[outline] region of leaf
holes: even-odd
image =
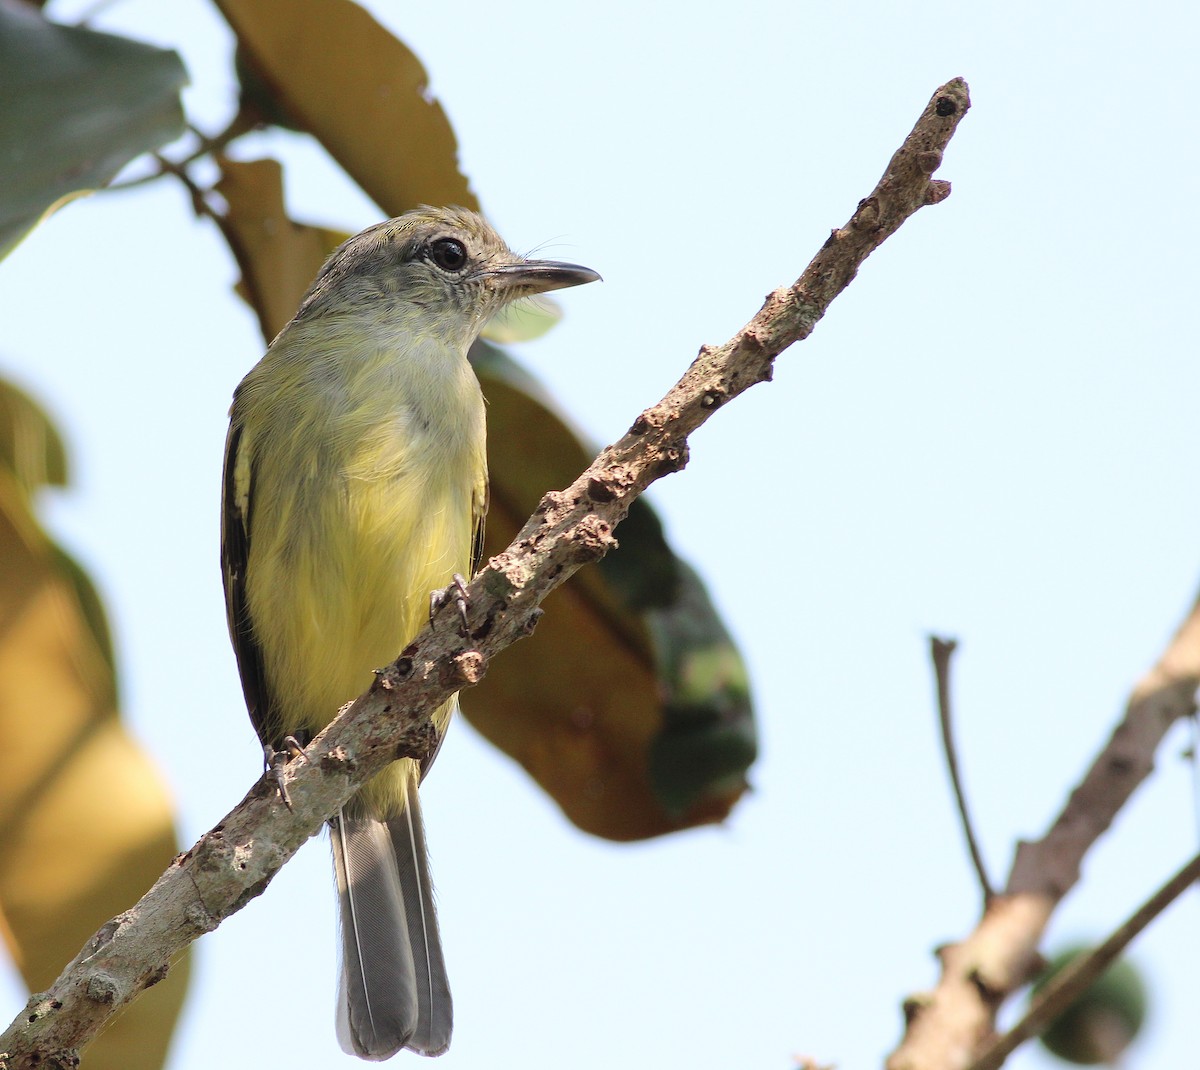
[[[671,552],[651,507],[638,500],[616,534],[621,545],[597,566],[585,568],[545,601],[546,621],[531,638],[515,645],[493,663],[483,683],[462,701],[466,717],[492,742],[518,760],[581,829],[614,840],[640,839],[724,818],[746,788],[746,771],[756,755],[756,737],[745,669],[694,571]],[[547,401],[533,379],[500,351],[480,342],[471,353],[488,402],[491,496],[485,553],[495,553],[507,545],[546,490],[569,485],[592,457]]]
[[[348,0],[214,0],[238,37],[241,64],[253,74],[250,104],[269,96],[273,112],[287,117],[289,123],[312,134],[389,216],[397,216],[422,204],[456,205],[477,210],[478,202],[458,168],[456,138],[442,107],[429,94],[427,73],[415,55],[362,8]]]
[[[26,495],[32,495],[44,485],[65,485],[67,478],[65,447],[55,427],[45,412],[28,395],[12,384],[0,379],[0,469],[8,469]]]
[[[45,216],[69,200],[108,183],[127,162],[180,136],[184,128],[179,91],[188,79],[178,54],[119,37],[48,21],[32,7],[17,0],[0,0],[0,205],[0,259],[4,256]]]
[[[37,404],[10,384],[0,384],[0,599],[0,736],[4,741],[4,774],[0,779],[0,934],[31,991],[46,988],[99,925],[138,899],[177,851],[170,800],[160,775],[118,720],[111,643],[100,599],[82,569],[46,536],[33,513],[31,494],[46,481],[61,482],[66,474],[61,439]],[[169,976],[87,1049],[87,1066],[111,1070],[153,1070],[161,1065],[187,985],[187,960],[172,964]]]
[[[351,235],[341,231],[293,222],[285,211],[281,164],[271,159],[243,162],[221,158],[222,177],[215,187],[228,204],[228,212],[218,220],[243,273],[238,292],[257,313],[264,338],[270,341],[294,315],[301,298],[329,253]]]

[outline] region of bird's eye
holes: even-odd
[[[454,272],[460,271],[467,263],[467,251],[465,245],[459,240],[452,238],[441,238],[432,242],[429,248],[429,256],[433,263],[444,270]]]

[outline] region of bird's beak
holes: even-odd
[[[487,275],[491,285],[509,299],[524,297],[601,280],[601,276],[593,270],[579,265],[545,260],[527,260],[489,269]]]

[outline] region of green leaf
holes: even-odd
[[[63,486],[67,481],[67,468],[64,444],[56,428],[43,408],[27,394],[10,382],[0,379],[0,468],[7,469],[28,496],[44,485]]]
[[[670,814],[681,815],[712,798],[738,797],[745,786],[745,773],[757,756],[757,742],[748,677],[742,659],[714,608],[698,574],[684,562],[676,560],[681,578],[674,596],[665,606],[645,611],[663,691],[663,727],[652,743],[649,758],[651,780],[655,793]]]
[[[0,0],[0,185],[0,259],[4,256],[46,215],[70,199],[105,185],[131,160],[180,136],[185,126],[179,92],[188,79],[179,55],[120,37],[50,22],[33,8],[16,0]]]

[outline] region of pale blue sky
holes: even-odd
[[[1190,602],[1200,575],[1195,267],[1199,16],[1189,4],[1027,3],[404,4],[379,1],[371,8],[421,56],[459,137],[463,167],[507,240],[596,267],[606,283],[562,295],[565,323],[519,353],[592,440],[613,439],[682,372],[701,343],[724,341],[775,286],[791,281],[872,186],[935,87],[956,74],[969,80],[974,101],[939,174],[955,184],[951,199],[916,216],[874,256],[808,342],[780,357],[775,379],[718,413],[694,439],[690,467],[653,491],[674,545],[702,571],[751,665],[764,741],[753,792],[727,826],[627,848],[583,838],[512,764],[459,724],[427,785],[425,806],[458,1021],[444,1068],[782,1070],[796,1052],[848,1068],[878,1066],[901,1032],[900,999],[933,981],[932,947],[968,931],[978,905],[937,748],[925,635],[935,630],[961,637],[957,696],[964,771],[990,867],[1001,880],[1017,837],[1039,834]],[[170,778],[190,842],[234,804],[260,768],[226,637],[217,560],[217,494],[228,397],[263,349],[254,318],[230,293],[237,271],[213,226],[192,220],[183,191],[165,184],[69,206],[0,266],[0,369],[33,390],[65,427],[76,466],[73,491],[46,503],[54,530],[92,571],[113,611],[129,722]],[[198,971],[170,1070],[226,1066],[353,1067],[334,1042],[335,907],[326,845],[312,843],[249,908],[198,945]],[[1097,850],[1054,926],[1052,942],[1107,933],[1197,846],[1189,732],[1180,728],[1164,746],[1156,777]],[[1129,1066],[1193,1066],[1199,1042],[1194,1000],[1200,911],[1193,895],[1175,906],[1134,948],[1153,985],[1152,1023]],[[126,0],[108,8],[100,24],[180,49],[193,75],[188,109],[214,131],[229,112],[228,33],[202,0]],[[313,146],[276,132],[238,150],[286,157],[295,215],[356,230],[379,217]],[[14,1013],[22,998],[11,974],[0,974],[0,998]],[[1031,1048],[1009,1064],[1029,1070],[1049,1065]]]

